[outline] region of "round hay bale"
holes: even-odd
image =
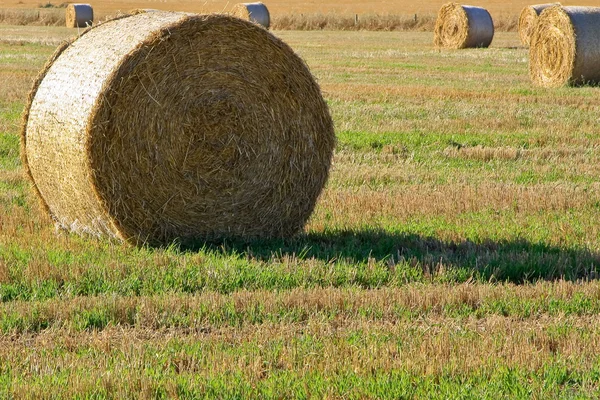
[[[546,4],[542,4],[529,6],[523,8],[520,14],[518,23],[518,27],[519,35],[521,40],[524,45],[529,46],[530,42],[530,38],[537,21],[539,14],[545,9],[551,6],[556,5],[560,5],[560,3],[550,3]]]
[[[267,8],[263,3],[259,2],[253,3],[240,3],[235,5],[232,10],[232,15],[239,18],[253,22],[266,28],[267,30],[270,26],[270,14]]]
[[[482,8],[454,3],[446,3],[440,9],[436,21],[434,31],[434,45],[437,47],[454,49],[480,47],[488,47],[493,39],[494,31],[493,21],[488,11]]]
[[[93,10],[91,4],[78,4],[72,3],[67,6],[65,11],[66,27],[70,28],[85,27],[91,26],[93,23]]]
[[[327,179],[335,142],[332,120],[319,88],[305,63],[287,45],[264,29],[246,21],[226,15],[192,15],[156,11],[108,21],[87,31],[73,42],[60,48],[35,83],[24,116],[22,135],[22,158],[29,175],[47,210],[58,226],[74,232],[113,237],[134,244],[163,245],[177,239],[184,243],[232,237],[259,238],[291,236],[303,228]]]
[[[531,37],[529,56],[529,69],[530,77],[534,84],[545,87],[557,87],[565,85],[597,84],[600,80],[600,7],[562,7],[557,5],[545,9],[540,15],[536,26]]]

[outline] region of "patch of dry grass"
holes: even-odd
[[[279,14],[323,14],[332,13],[340,15],[369,14],[373,13],[391,15],[436,14],[442,3],[432,0],[402,2],[380,1],[347,0],[341,1],[327,0],[323,1],[277,0],[268,1],[268,7],[273,17]],[[200,3],[195,1],[185,0],[172,0],[168,2],[160,2],[148,0],[103,0],[94,4],[94,9],[100,12],[111,12],[150,8],[176,11],[199,12],[218,12],[230,10],[235,3],[228,3],[221,0],[206,0]],[[504,15],[508,14],[517,16],[522,8],[531,4],[524,0],[508,2],[499,0],[487,0],[484,6],[491,12],[493,19],[500,18]],[[7,8],[35,8],[45,5],[38,0],[6,0],[1,4]],[[565,5],[597,6],[597,3],[592,0],[567,1],[561,3]],[[63,2],[52,2],[53,6],[58,6]]]
[[[320,13],[315,11],[306,13],[292,13],[288,12],[272,14],[271,29],[276,30],[333,30],[354,31],[358,30],[379,31],[433,31],[436,15],[435,11],[419,13],[404,12],[396,14],[372,10],[360,14],[348,12],[332,12]],[[60,26],[65,26],[65,13],[64,8],[52,8],[31,9],[19,8],[0,8],[0,24],[13,25]],[[518,15],[501,13],[494,21],[496,31],[515,31],[518,27]],[[132,9],[131,6],[115,10],[102,8],[98,10],[95,5],[94,11],[95,21],[101,21]],[[228,11],[226,7],[221,10],[203,8],[191,10],[175,9],[168,9],[172,11],[211,12],[219,11]]]

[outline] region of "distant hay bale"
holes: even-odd
[[[556,5],[560,5],[560,3],[550,3],[546,4],[542,4],[529,6],[523,8],[519,16],[518,29],[521,41],[524,45],[529,46],[530,42],[530,38],[537,21],[539,14],[545,9],[551,6]]]
[[[65,13],[66,27],[70,28],[85,27],[91,26],[93,23],[93,10],[91,5],[87,4],[78,4],[72,3],[67,6]]]
[[[565,85],[597,84],[600,80],[600,8],[594,7],[563,7],[557,5],[547,8],[540,14],[537,24],[531,37],[529,56],[529,69],[530,77],[534,84],[545,87],[557,87]]]
[[[493,21],[488,11],[482,8],[454,3],[446,3],[440,9],[436,21],[434,31],[434,44],[436,47],[456,49],[478,47],[488,47],[493,39],[494,31]]]
[[[253,3],[240,3],[235,5],[232,10],[232,14],[237,17],[242,19],[251,21],[264,27],[268,29],[270,26],[270,14],[267,8],[263,3],[259,2]]]
[[[249,22],[226,15],[192,15],[156,11],[112,20],[90,29],[70,44],[58,49],[34,85],[24,116],[21,147],[23,163],[46,209],[60,227],[79,233],[113,237],[134,244],[162,245],[177,239],[185,243],[230,237],[259,238],[291,236],[303,228],[327,179],[335,141],[332,120],[319,88],[305,63],[287,45],[267,31]]]

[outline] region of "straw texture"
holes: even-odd
[[[556,5],[560,5],[560,3],[550,3],[546,4],[542,4],[529,6],[523,8],[520,14],[519,19],[518,28],[519,34],[521,41],[524,45],[529,46],[530,42],[530,38],[536,25],[539,14],[545,9],[551,6]]]
[[[160,11],[156,9],[145,9],[139,8],[137,9],[133,9],[128,11],[127,14],[130,15],[134,15],[142,13],[153,12]]]
[[[447,3],[442,6],[438,13],[434,30],[434,45],[437,47],[454,49],[480,47],[488,47],[493,39],[494,31],[493,21],[488,11],[482,8],[454,3]]]
[[[570,7],[552,6],[544,10],[540,15],[535,29],[531,37],[529,57],[529,66],[530,78],[534,84],[545,87],[557,87],[567,85],[594,84],[600,82],[600,8],[594,7]]]
[[[240,3],[235,5],[232,10],[232,15],[239,18],[250,21],[264,27],[268,29],[270,26],[270,14],[267,8],[263,3],[259,2],[253,3]]]
[[[335,142],[332,120],[319,88],[304,62],[285,44],[265,30],[251,23],[225,15],[190,15],[157,11],[109,21],[90,30],[55,54],[37,81],[24,116],[22,139],[23,162],[45,207],[60,227],[76,232],[112,237],[135,244],[161,245],[178,239],[185,243],[227,237],[257,238],[291,236],[303,228],[326,181]]]
[[[89,4],[78,4],[72,3],[67,6],[65,13],[66,27],[72,28],[83,27],[87,27],[92,25],[93,21],[93,7]]]

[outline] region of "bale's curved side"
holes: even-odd
[[[463,5],[463,7],[467,15],[469,25],[468,36],[464,47],[467,48],[483,47],[484,48],[489,47],[493,39],[494,33],[494,27],[492,18],[489,12],[483,8]]]
[[[270,26],[270,14],[267,7],[263,3],[259,2],[253,3],[239,3],[234,6],[232,10],[232,15],[239,18],[250,21],[266,28],[267,30]]]
[[[30,112],[30,108],[39,86],[49,69],[57,58],[61,55],[63,51],[69,47],[73,40],[69,41],[66,41],[59,45],[55,51],[38,74],[34,81],[27,100],[27,104],[23,112],[21,119],[20,152],[21,162],[25,170],[26,176],[28,177],[37,196],[43,211],[50,215],[51,213],[47,203],[45,201],[36,184],[29,166],[26,149],[27,147],[27,131],[26,127]]]
[[[529,46],[530,42],[530,38],[537,22],[538,17],[541,12],[547,8],[551,6],[560,5],[559,3],[549,3],[547,4],[543,4],[528,6],[523,8],[520,14],[518,24],[518,30],[521,41],[524,45]]]
[[[488,47],[493,39],[494,32],[493,21],[488,11],[482,8],[454,3],[447,3],[442,6],[438,13],[434,30],[434,45],[438,47],[455,49],[477,47]]]
[[[70,28],[85,27],[92,26],[93,22],[93,10],[92,5],[88,4],[71,3],[67,7],[65,12],[66,26]]]
[[[537,24],[531,37],[529,63],[530,78],[534,84],[545,87],[557,87],[569,84],[576,85],[600,82],[600,43],[598,39],[600,35],[600,7],[563,7],[556,5],[545,9],[540,15]]]
[[[192,241],[232,236],[253,237],[289,236],[301,229],[310,215],[327,177],[335,140],[332,121],[317,84],[304,63],[289,47],[263,29],[238,19],[222,15],[193,16],[166,12],[152,12],[110,21],[90,30],[61,53],[48,69],[33,95],[24,127],[23,148],[32,179],[58,225],[72,231],[111,236],[133,243],[165,244],[175,239]],[[77,68],[83,62],[88,68]]]

